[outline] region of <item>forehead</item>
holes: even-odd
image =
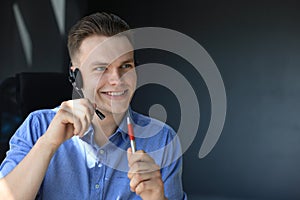
[[[84,39],[79,49],[78,58],[81,66],[90,65],[88,64],[98,62],[110,64],[111,63],[118,59],[128,59],[128,57],[132,57],[133,60],[133,49],[132,45],[126,36],[113,36],[111,37],[95,35],[96,36],[91,36]]]

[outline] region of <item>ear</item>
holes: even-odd
[[[78,68],[79,65],[76,65],[79,63],[75,61],[73,63],[71,59],[70,61],[69,64],[69,68],[73,73],[75,69]]]
[[[74,72],[74,70],[77,68],[74,66],[70,66],[70,70]]]

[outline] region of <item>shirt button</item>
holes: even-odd
[[[100,152],[100,154],[104,154],[104,150],[102,149],[98,152]]]
[[[97,189],[99,189],[100,185],[98,184],[96,184],[95,187]]]

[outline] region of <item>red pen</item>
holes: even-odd
[[[129,134],[130,142],[133,154],[134,152],[135,154],[136,148],[135,139],[132,125],[130,121],[130,119],[128,116],[127,118],[128,134]]]

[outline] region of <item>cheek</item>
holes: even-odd
[[[127,74],[126,79],[128,83],[129,84],[135,88],[136,88],[137,80],[137,76],[135,72],[131,72]]]
[[[92,77],[85,79],[83,83],[83,90],[89,93],[93,93],[96,87],[98,87],[100,83],[101,82],[99,78],[95,77]]]
[[[106,76],[98,76],[90,80],[93,81],[94,84],[94,88],[99,88],[103,86],[107,81],[105,77]]]

